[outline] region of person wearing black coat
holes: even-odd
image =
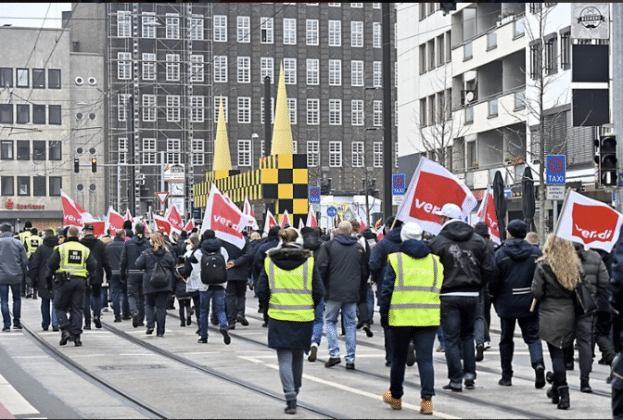
[[[152,334],[156,325],[156,332],[158,337],[162,337],[165,334],[166,310],[167,301],[173,290],[174,277],[173,272],[176,263],[175,256],[166,247],[162,233],[158,232],[154,232],[150,236],[151,247],[143,251],[136,262],[136,269],[140,270],[144,270],[143,279],[143,289],[145,297],[145,311],[147,323],[146,328],[146,334]],[[167,275],[167,284],[163,287],[154,287],[151,282],[151,277],[157,262],[159,262]]]
[[[480,290],[477,312],[478,311],[475,322],[475,326],[476,354],[476,361],[482,361],[484,357],[483,352],[490,347],[490,327],[491,323],[490,316],[491,301],[487,289],[487,285]],[[474,232],[481,236],[485,240],[488,252],[492,255],[494,255],[496,248],[495,242],[491,241],[488,224],[485,222],[478,222],[474,227]]]
[[[249,241],[245,236],[245,244],[242,249],[226,241],[222,241],[223,245],[229,256],[229,261],[227,261],[227,275],[226,298],[226,307],[229,329],[235,329],[236,321],[245,326],[249,324],[245,316],[247,280],[249,271],[253,256],[249,245]]]
[[[59,331],[58,324],[56,317],[56,311],[52,301],[53,297],[52,291],[54,286],[46,281],[47,273],[47,261],[58,244],[58,238],[52,229],[45,229],[42,243],[36,250],[29,260],[28,269],[28,276],[32,284],[33,288],[38,290],[38,294],[41,299],[42,329],[47,332],[51,322],[53,331]]]
[[[93,309],[93,321],[97,329],[102,327],[100,319],[101,311],[101,295],[104,272],[109,280],[112,276],[112,272],[105,245],[101,240],[94,236],[94,227],[90,224],[86,224],[83,229],[84,235],[80,242],[85,246],[90,249],[92,255],[96,262],[97,267],[94,273],[90,273],[89,280],[90,287],[86,287],[85,298],[83,309],[84,311],[85,329],[91,329],[91,298]]]
[[[134,328],[144,325],[145,310],[143,286],[143,272],[136,267],[136,262],[138,258],[145,249],[149,248],[149,240],[144,236],[145,228],[142,223],[135,224],[135,234],[132,239],[126,242],[121,254],[120,265],[120,270],[121,282],[127,283],[127,289],[128,301],[132,319],[132,324]]]
[[[308,358],[309,362],[314,362],[317,357],[317,351],[321,342],[324,324],[324,307],[325,309],[324,299],[321,299],[315,310],[315,317],[313,327],[313,331],[310,350]],[[320,238],[320,232],[318,227],[304,227],[301,229],[301,233],[303,240],[303,248],[312,251],[315,260],[317,259],[323,242]]]
[[[114,322],[120,322],[124,319],[130,319],[130,314],[127,296],[127,283],[121,281],[120,267],[121,261],[121,255],[124,249],[126,232],[122,229],[117,231],[114,240],[105,246],[108,254],[112,275],[109,279],[109,283],[111,288],[111,295],[114,318]]]
[[[270,249],[278,246],[280,242],[279,236],[280,226],[274,226],[269,231],[266,238],[265,238],[259,243],[254,251],[253,262],[253,270],[252,268],[255,284],[258,280],[263,268],[264,260],[266,256],[266,252]],[[263,314],[264,322],[262,326],[267,328],[268,324],[268,316],[266,312],[267,308],[263,307],[261,301],[257,301],[259,306],[258,311]]]

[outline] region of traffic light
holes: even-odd
[[[616,137],[612,135],[608,135],[606,136],[601,136],[599,140],[595,140],[595,144],[598,149],[598,155],[595,156],[595,161],[598,165],[599,177],[602,186],[615,186],[617,183],[617,176]]]
[[[95,173],[97,172],[97,160],[96,158],[92,158],[91,160],[92,168],[92,172]]]
[[[321,195],[330,195],[331,186],[332,180],[329,178],[325,179],[322,179],[321,182]]]
[[[78,158],[74,158],[74,171],[75,173],[79,173],[79,160]]]

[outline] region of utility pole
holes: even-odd
[[[134,165],[135,161],[135,137],[134,114],[134,95],[129,96],[130,114],[131,117],[130,122],[130,133],[128,141],[129,141],[128,149],[129,149],[128,157],[130,170],[128,171],[129,175],[128,190],[129,198],[128,207],[134,214],[136,217],[136,209],[135,202],[136,204],[135,189],[135,169]]]
[[[383,182],[383,211],[385,219],[393,215],[392,188],[391,189],[392,174],[395,158],[392,149],[393,144],[391,119],[392,113],[391,83],[392,73],[391,52],[390,19],[390,3],[382,3],[382,34],[383,56],[383,91],[384,95],[383,104],[383,120],[384,128],[383,151],[384,173]]]

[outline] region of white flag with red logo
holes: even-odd
[[[268,232],[272,227],[277,226],[278,226],[278,224],[274,217],[270,211],[271,210],[267,210],[266,217],[265,216],[264,230],[263,230],[265,234],[268,234]]]
[[[307,218],[306,225],[306,226],[311,227],[318,227],[318,223],[314,212],[310,206]]]
[[[206,207],[205,214],[201,229],[201,233],[208,229],[214,230],[216,237],[232,244],[240,248],[244,248],[246,242],[244,237],[241,232],[248,224],[250,217],[244,214],[232,201],[225,198],[213,183],[212,185],[208,201]]]
[[[249,226],[254,230],[259,230],[259,225],[258,227],[257,221],[254,215],[253,209],[248,200],[249,199],[245,197],[245,199],[243,209],[243,213],[248,216],[253,218],[249,220]]]
[[[184,229],[184,226],[182,218],[176,206],[174,204],[168,208],[166,213],[164,217],[170,223],[172,231],[179,233]]]
[[[293,226],[289,216],[287,210],[284,210],[284,212],[282,216],[280,226],[282,229],[286,227],[286,225]]]
[[[156,230],[162,232],[167,235],[170,235],[172,227],[170,222],[165,218],[161,216],[154,214],[152,214],[156,228]]]
[[[602,202],[594,200],[567,189],[567,194],[554,232],[555,236],[572,241],[582,243],[586,249],[595,248],[610,252],[618,239],[620,228],[623,223],[623,215]]]
[[[487,190],[484,196],[479,209],[477,215],[479,222],[485,222],[488,226],[491,239],[494,243],[499,244],[501,243],[498,221],[497,216],[495,209],[493,196],[491,186],[488,186]]]
[[[108,213],[107,213],[105,229],[110,231],[112,236],[116,236],[116,232],[123,229],[124,219],[119,213],[114,210],[112,206],[109,206]]]
[[[184,228],[184,232],[185,231],[190,233],[195,227],[195,223],[193,219],[190,219]]]
[[[477,201],[473,194],[466,185],[453,174],[437,163],[426,158],[422,158],[412,178],[405,196],[397,212],[396,219],[405,222],[416,222],[426,231],[435,235],[439,233],[442,226],[441,217],[436,214],[447,203],[454,203],[461,208],[465,217],[476,207]]]
[[[303,222],[302,217],[299,218],[299,223],[298,228],[299,230],[303,228],[304,227],[305,227],[304,223]]]

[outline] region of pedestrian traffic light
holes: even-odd
[[[74,158],[74,171],[75,173],[79,173],[79,160],[78,158]]]
[[[92,166],[92,172],[95,173],[97,172],[97,160],[96,158],[92,158],[91,162]]]
[[[325,179],[322,179],[321,182],[321,195],[330,195],[331,186],[332,180],[329,178]]]
[[[608,135],[606,136],[601,136],[599,140],[596,140],[596,144],[598,141],[599,154],[595,158],[596,162],[599,166],[599,178],[602,186],[613,186],[617,184],[617,163],[616,150],[617,148],[616,137],[612,135]]]

